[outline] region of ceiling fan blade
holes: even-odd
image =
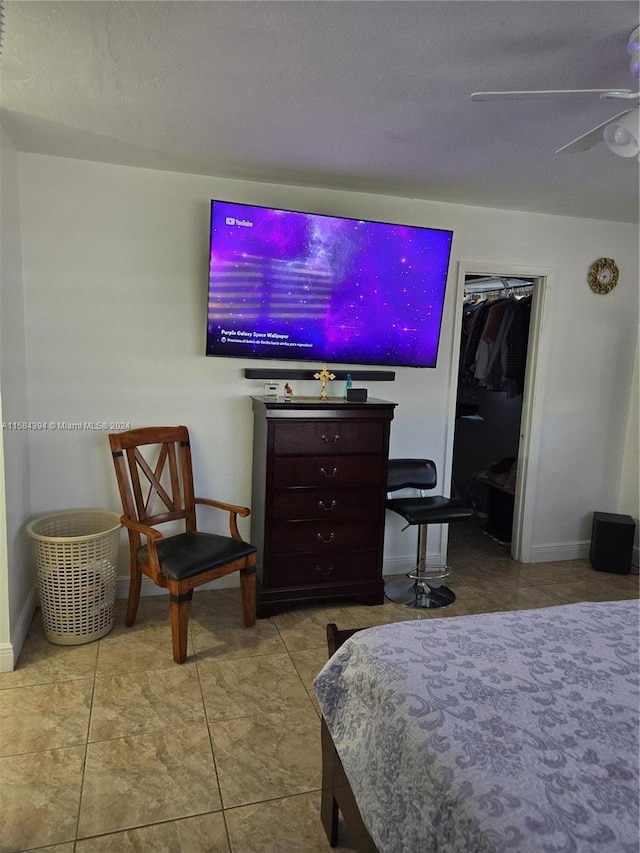
[[[586,151],[603,140],[603,131],[606,126],[630,112],[632,110],[627,110],[608,119],[588,132],[578,137],[571,142],[555,151],[556,154],[563,153],[576,153]]]
[[[610,97],[619,97],[633,94],[630,89],[610,89],[585,89],[563,90],[541,90],[519,91],[478,92],[471,94],[471,100],[477,101],[543,98],[561,96],[590,95],[596,94],[601,96],[606,95]]]
[[[631,92],[628,90],[611,90],[600,95],[600,97],[604,99],[608,98],[627,99],[636,99],[640,100],[640,92]]]

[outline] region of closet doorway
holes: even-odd
[[[545,352],[543,314],[554,272],[547,268],[459,263],[455,326],[452,347],[452,373],[450,391],[450,417],[447,447],[447,471],[454,492],[471,500],[477,511],[475,527],[497,541],[496,549],[521,562],[531,562],[535,476],[540,426],[536,398],[544,372],[543,360]],[[474,340],[470,340],[471,318],[475,318]]]

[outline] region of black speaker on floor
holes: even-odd
[[[590,552],[590,561],[593,568],[599,571],[620,574],[626,574],[630,573],[635,532],[635,523],[631,516],[594,511]]]

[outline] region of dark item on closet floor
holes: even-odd
[[[130,551],[130,583],[125,625],[132,626],[136,620],[143,574],[169,592],[174,662],[181,664],[186,660],[189,608],[194,588],[239,570],[244,624],[248,628],[255,624],[255,581],[256,547],[242,540],[237,527],[237,516],[246,517],[250,512],[248,508],[194,496],[194,492],[189,434],[186,426],[141,428],[108,435],[124,513],[120,521],[128,531]],[[228,512],[229,536],[196,532],[196,505],[204,505]],[[168,522],[183,522],[185,532],[165,537],[157,528]]]
[[[479,419],[479,406],[476,404],[464,402],[458,402],[456,408],[456,412],[455,416],[456,420],[462,417],[467,417],[477,416]]]
[[[599,512],[593,512],[592,534],[590,552],[590,561],[593,568],[598,571],[620,574],[628,574],[631,569],[633,546],[635,535],[635,523],[631,516],[618,514]]]
[[[489,489],[489,518],[485,530],[488,536],[501,544],[510,544],[512,539],[512,533],[515,497],[514,492],[491,481],[484,481]]]
[[[485,486],[489,493],[488,520],[483,532],[499,544],[506,545],[511,544],[515,499],[515,479],[517,462],[515,457],[507,457],[492,465],[485,470],[474,475],[474,479]]]

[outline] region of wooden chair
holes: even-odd
[[[242,540],[237,527],[237,516],[247,517],[250,509],[194,496],[192,465],[188,429],[184,426],[170,427],[146,427],[108,435],[124,512],[120,522],[128,531],[130,550],[130,585],[125,624],[131,627],[136,621],[143,573],[169,592],[174,661],[181,664],[186,660],[189,605],[195,587],[237,571],[240,577],[244,623],[247,628],[255,624],[255,578],[256,548]],[[229,512],[230,536],[197,532],[196,505],[204,505]],[[184,531],[165,536],[156,526],[176,522]]]

